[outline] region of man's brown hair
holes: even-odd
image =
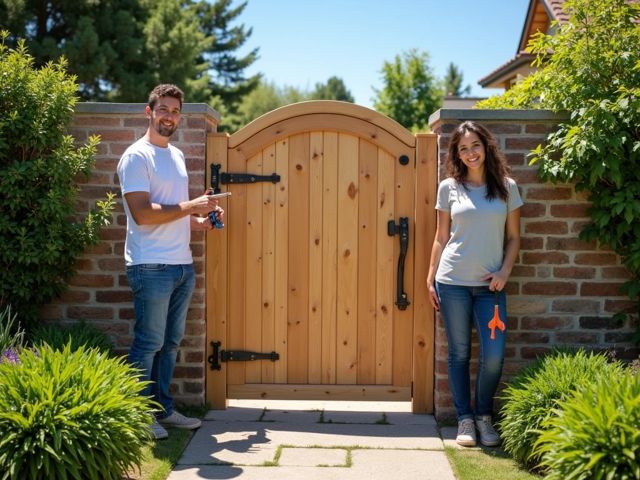
[[[182,108],[183,99],[184,95],[183,91],[175,85],[171,84],[160,84],[155,87],[150,93],[148,103],[149,107],[153,110],[159,98],[164,97],[172,97],[177,99],[180,103],[180,108]]]

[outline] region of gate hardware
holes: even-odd
[[[281,176],[275,173],[269,175],[260,175],[248,173],[228,173],[226,172],[220,173],[221,164],[211,164],[211,187],[214,189],[214,193],[219,193],[220,189],[218,184],[241,184],[263,182],[279,183]]]
[[[404,166],[408,165],[408,164],[410,160],[408,156],[403,154],[399,158],[399,163]]]
[[[217,341],[218,342],[211,342],[211,346],[213,347],[213,354],[208,357],[208,361],[210,364],[212,370],[220,370],[221,366],[218,359],[222,362],[237,361],[271,360],[273,362],[279,359],[279,355],[277,352],[273,351],[269,353],[263,353],[240,350],[220,350],[221,342]]]
[[[404,290],[404,263],[408,248],[409,236],[409,221],[408,217],[401,217],[398,225],[393,220],[389,220],[387,229],[389,237],[400,233],[400,253],[398,261],[397,276],[397,299],[395,303],[400,310],[405,310],[410,303]]]

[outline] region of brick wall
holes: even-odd
[[[431,118],[432,130],[441,135],[439,141],[441,165],[444,159],[450,133],[459,122],[467,119],[481,121],[494,132],[506,154],[525,203],[522,212],[522,247],[508,286],[509,330],[504,379],[554,345],[575,345],[615,351],[618,357],[626,359],[637,358],[640,350],[629,343],[630,334],[636,327],[630,320],[615,324],[610,318],[617,312],[630,311],[633,306],[618,289],[628,277],[618,257],[608,249],[578,240],[578,233],[588,218],[588,202],[584,194],[577,194],[571,185],[550,185],[539,181],[535,167],[528,166],[526,156],[530,149],[538,145],[562,118],[549,112],[529,111],[439,110]],[[85,211],[109,191],[117,193],[118,201],[112,226],[102,229],[102,241],[78,260],[77,273],[64,297],[45,308],[43,317],[68,322],[85,319],[109,334],[121,354],[127,351],[132,339],[132,300],[124,271],[123,253],[126,221],[122,206],[116,171],[117,162],[126,147],[144,134],[148,124],[143,114],[144,104],[85,104],[78,105],[71,133],[82,143],[91,134],[99,134],[102,138],[92,176],[81,184],[80,210]],[[173,388],[178,401],[196,404],[204,402],[205,350],[205,311],[204,234],[193,234],[192,247],[197,274],[197,284],[188,318],[186,335],[181,348]],[[191,195],[198,196],[205,189],[205,133],[215,131],[219,116],[205,105],[184,104],[181,124],[174,142],[185,154],[190,177]],[[442,322],[438,320],[436,328],[435,406],[438,417],[453,416],[453,408],[447,383],[447,348]]]
[[[132,341],[133,323],[132,297],[126,277],[123,253],[124,249],[126,217],[123,209],[116,169],[120,156],[129,145],[144,135],[149,123],[144,115],[145,104],[82,103],[77,105],[74,121],[70,132],[79,143],[84,143],[89,135],[100,135],[101,139],[92,175],[88,180],[80,179],[79,212],[85,212],[94,206],[96,200],[105,198],[107,192],[117,193],[117,204],[114,212],[112,225],[102,229],[100,243],[85,253],[77,262],[77,275],[71,280],[68,292],[60,299],[45,308],[43,318],[72,322],[84,319],[106,332],[111,338],[118,353],[126,353]],[[188,314],[185,337],[180,350],[173,389],[177,399],[186,403],[199,404],[204,403],[205,319],[204,232],[192,233],[191,245],[196,273],[196,287]],[[189,173],[191,198],[202,194],[205,188],[205,157],[206,133],[216,131],[219,115],[204,104],[185,104],[179,129],[171,142],[184,152]]]
[[[524,365],[556,345],[569,345],[614,351],[618,358],[631,359],[639,357],[640,349],[631,345],[629,339],[637,324],[637,318],[614,324],[611,317],[618,312],[631,312],[634,306],[619,290],[628,276],[619,259],[610,249],[579,240],[578,235],[583,225],[589,221],[587,196],[582,192],[576,193],[573,186],[544,183],[537,178],[537,166],[528,166],[527,152],[544,142],[547,134],[565,117],[544,111],[466,110],[440,110],[430,117],[431,130],[439,134],[439,182],[444,176],[444,162],[451,132],[462,120],[480,121],[495,134],[506,155],[523,200],[521,227],[522,240],[520,254],[507,286],[508,298],[508,337],[503,380],[507,379]],[[455,416],[447,381],[447,346],[442,320],[438,318],[436,328],[435,406],[438,417]],[[477,360],[477,343],[473,354]]]

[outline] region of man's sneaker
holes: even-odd
[[[480,438],[480,443],[485,446],[496,446],[500,444],[500,437],[494,429],[492,423],[492,417],[489,415],[485,415],[483,416],[476,416],[475,421],[476,426],[478,430]]]
[[[465,418],[467,419],[460,420],[458,424],[458,430],[456,439],[456,443],[462,446],[472,447],[476,445],[476,434],[474,422],[472,418]]]
[[[162,425],[166,427],[172,427],[186,429],[195,429],[201,427],[201,422],[199,419],[185,416],[174,410],[173,413],[167,417],[158,419],[158,422]]]
[[[165,439],[168,437],[168,433],[166,429],[155,420],[154,420],[150,427],[152,434],[156,440]]]

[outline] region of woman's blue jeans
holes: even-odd
[[[141,264],[127,267],[127,277],[133,293],[135,314],[134,337],[129,354],[129,361],[142,370],[144,380],[152,381],[141,393],[151,397],[161,405],[163,409],[159,416],[165,417],[173,413],[173,398],[169,392],[177,357],[177,351],[184,334],[187,313],[195,284],[195,273],[193,265]]]
[[[448,380],[457,414],[458,420],[475,417],[471,407],[470,396],[470,363],[472,339],[472,325],[476,328],[479,338],[479,362],[475,394],[475,415],[492,415],[493,401],[501,376],[505,349],[506,331],[495,330],[495,339],[491,340],[488,324],[494,314],[495,294],[485,286],[475,287],[452,285],[437,282],[436,287],[440,304],[440,313],[444,321],[448,344]],[[506,295],[503,291],[498,293],[499,312],[501,320],[506,323]]]

